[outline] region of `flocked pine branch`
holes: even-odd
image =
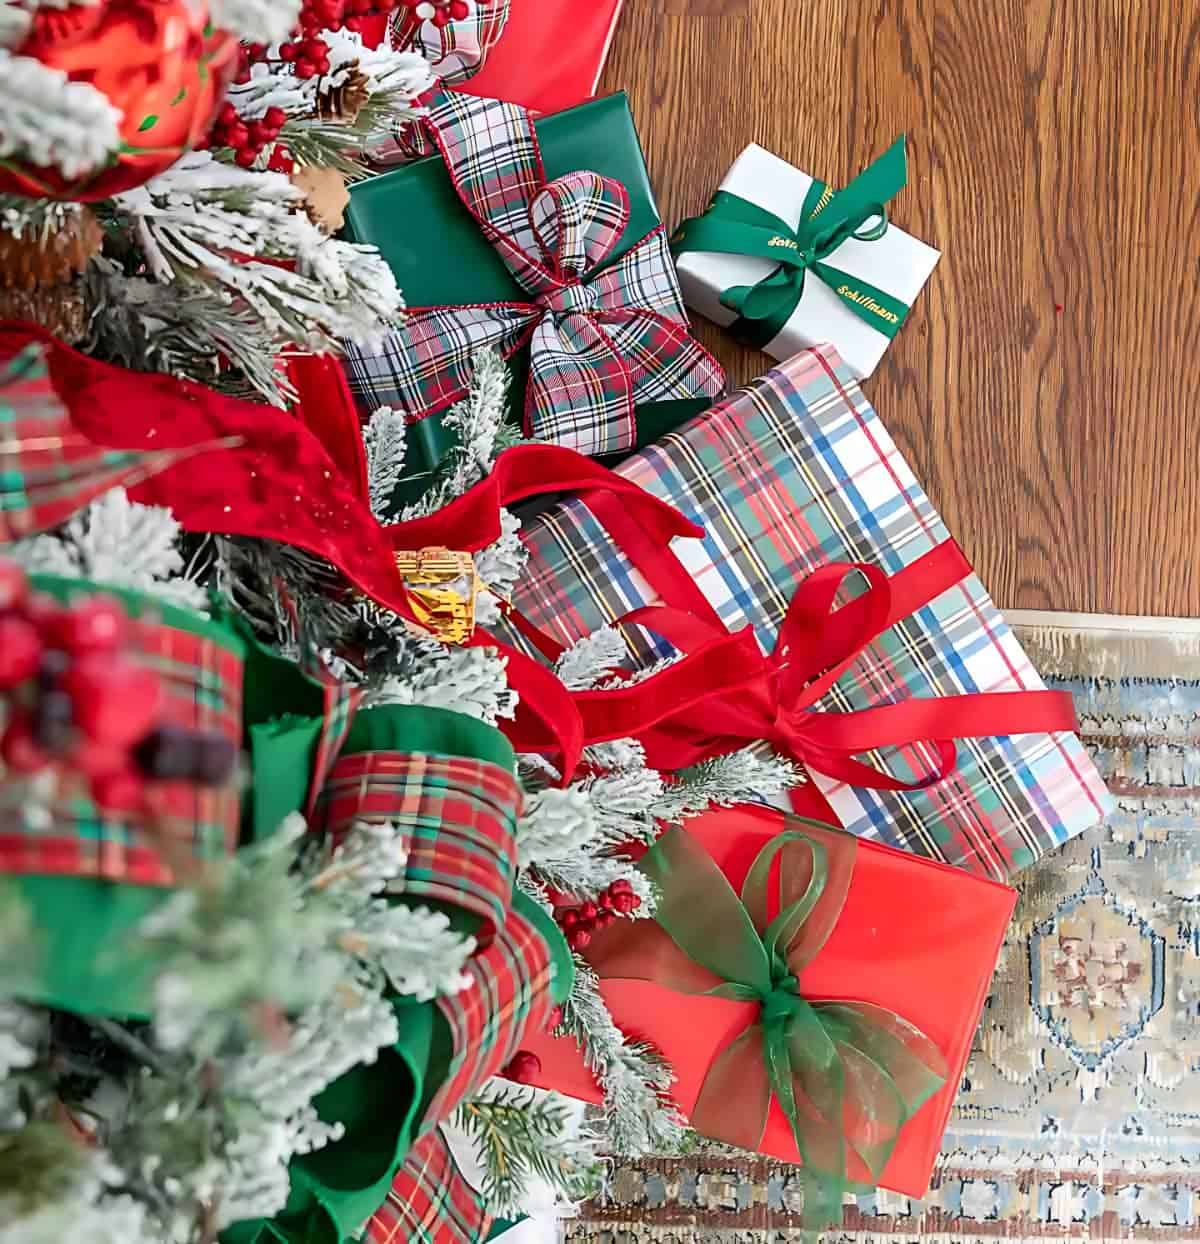
[[[303,213],[301,192],[282,174],[244,170],[215,160],[209,152],[193,152],[147,183],[116,196],[104,208],[110,227],[127,231],[135,239],[151,276],[159,282],[179,282],[187,289],[207,287],[217,298],[231,295],[258,317],[279,348],[291,347],[318,352],[337,349],[340,338],[370,344],[396,323],[403,304],[393,276],[375,247],[330,239]],[[287,267],[271,260],[289,261]]]
[[[611,1153],[632,1156],[673,1151],[683,1136],[685,1122],[667,1095],[675,1076],[661,1055],[646,1043],[627,1040],[615,1023],[601,995],[596,973],[577,956],[575,981],[564,1010],[563,1029],[576,1039],[602,1090],[606,1139]]]
[[[499,1217],[514,1217],[527,1210],[537,1182],[548,1188],[558,1202],[575,1203],[593,1194],[599,1187],[601,1168],[597,1147],[599,1137],[584,1125],[569,1101],[556,1094],[492,1081],[473,1099],[460,1106],[451,1122],[473,1140],[485,1174],[481,1191],[490,1213]]]
[[[16,55],[0,46],[0,160],[13,159],[55,169],[68,178],[76,178],[102,167],[120,146],[119,126],[121,114],[100,89],[84,81],[68,81],[65,73],[29,56]]]
[[[402,473],[407,449],[407,422],[403,414],[388,406],[382,406],[374,411],[363,433],[368,475],[370,505],[377,518],[384,522],[388,521],[392,513],[393,495]]]
[[[84,274],[91,308],[87,352],[133,369],[153,371],[195,381],[237,397],[252,398],[280,406],[295,395],[286,376],[274,364],[278,341],[245,302],[231,292],[206,285],[159,284],[139,277],[123,277],[117,263],[98,255]]]
[[[783,757],[755,746],[717,757],[681,771],[665,784],[652,810],[656,817],[667,822],[702,813],[710,806],[725,806],[750,799],[767,800],[779,796],[805,780],[803,770]]]
[[[244,41],[269,44],[286,38],[297,22],[302,5],[300,0],[211,0],[209,7],[210,17],[217,27],[234,32]]]
[[[570,690],[585,690],[593,688],[609,677],[627,656],[627,647],[619,632],[613,626],[602,626],[578,640],[557,660],[555,672]]]
[[[91,503],[56,531],[5,546],[5,555],[19,562],[30,572],[85,579],[99,584],[138,591],[181,605],[198,608],[204,605],[206,593],[200,584],[187,575],[185,563],[178,546],[181,529],[168,509],[132,503],[123,488],[114,488]]]

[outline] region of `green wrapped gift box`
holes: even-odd
[[[376,245],[394,273],[410,308],[462,307],[496,303],[530,304],[531,294],[519,285],[460,198],[443,157],[434,155],[352,186],[345,231],[351,239]],[[603,263],[587,273],[610,270],[661,224],[626,95],[618,93],[533,122],[547,182],[584,169],[621,183],[629,194],[628,222]],[[364,417],[380,405],[390,405],[418,419],[421,413],[398,387],[387,361],[396,351],[389,338],[377,352],[348,347],[347,372],[351,389]],[[711,395],[685,399],[645,402],[636,405],[636,443],[648,443],[711,405]],[[411,428],[407,471],[428,472],[455,442],[435,412]],[[513,398],[524,395],[530,366],[527,342],[513,356]]]

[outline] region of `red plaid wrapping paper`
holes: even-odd
[[[809,572],[833,562],[871,562],[892,575],[950,538],[947,530],[870,405],[831,346],[803,352],[619,467],[617,472],[677,507],[707,531],[703,541],[676,539],[672,549],[730,631],[750,623],[763,650],[769,652],[795,587]],[[813,778],[843,825],[850,831],[1003,880],[1104,817],[1112,804],[1099,776],[1074,734],[1030,735],[959,740],[957,771],[925,791],[897,792],[852,788],[818,775]],[[973,574],[873,642],[819,706],[831,710],[862,710],[911,696],[1040,689],[1043,685],[979,580]],[[514,594],[513,606],[535,625],[566,644],[658,598],[648,583],[613,543],[582,500],[570,498],[526,523],[524,538],[531,561]],[[910,781],[932,772],[932,758],[919,746],[870,756],[872,762]],[[640,664],[671,653],[662,640],[628,627],[626,638]],[[504,637],[522,643],[514,628]]]
[[[155,810],[153,827],[146,813],[101,812],[92,799],[86,778],[64,770],[50,805],[50,820],[43,826],[24,817],[18,809],[0,809],[0,872],[16,874],[69,875],[144,885],[169,886],[180,880],[156,841],[168,840],[172,848],[198,861],[220,857],[236,848],[240,813],[238,792],[232,784],[214,789],[183,781],[153,783],[151,798]],[[206,633],[196,633],[146,613],[131,623],[130,646],[138,661],[161,675],[166,693],[165,718],[176,725],[222,735],[240,746],[242,729],[242,652],[240,641],[196,617]]]
[[[507,917],[516,870],[515,829],[522,796],[514,775],[498,766],[475,758],[374,751],[341,757],[329,774],[318,810],[322,826],[336,836],[346,833],[356,821],[385,822],[401,827],[408,855],[404,875],[389,888],[407,896],[455,903],[499,928]]]

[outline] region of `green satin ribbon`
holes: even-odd
[[[749,345],[762,349],[779,334],[799,305],[809,273],[822,280],[853,313],[890,339],[899,331],[910,305],[872,284],[847,273],[827,261],[849,238],[871,242],[883,237],[888,227],[886,204],[907,182],[904,135],[840,192],[833,192],[825,183],[814,180],[804,202],[797,227],[738,195],[718,190],[707,213],[683,222],[671,240],[675,257],[688,252],[711,252],[759,257],[779,266],[757,284],[730,287],[721,292],[721,303],[740,317],[732,330]]]
[[[677,992],[724,997],[760,1006],[756,1019],[712,1059],[690,1120],[698,1132],[752,1150],[761,1145],[772,1097],[778,1101],[789,1123],[803,1165],[805,1225],[818,1230],[839,1220],[844,1193],[869,1190],[879,1179],[905,1122],[944,1084],[948,1067],[931,1039],[895,1013],[869,1003],[813,1001],[799,993],[798,977],[819,953],[840,917],[854,869],[856,839],[823,826],[789,817],[789,823],[811,825],[811,832],[787,831],[775,837],[758,854],[738,895],[701,845],[684,831],[669,829],[638,865],[661,893],[654,922],[637,922],[622,943],[598,950],[596,966],[602,976],[647,979]],[[848,1173],[853,1158],[870,1174],[870,1184]]]

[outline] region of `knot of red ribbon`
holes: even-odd
[[[639,625],[662,636],[683,655],[656,675],[617,689],[576,694],[588,743],[636,736],[645,746],[648,763],[663,770],[678,770],[764,739],[812,772],[861,788],[917,791],[943,779],[955,770],[958,738],[1073,730],[1077,724],[1070,695],[1046,691],[989,692],[911,698],[844,713],[821,707],[821,703],[879,635],[962,580],[971,569],[955,542],[948,540],[893,576],[866,563],[834,563],[813,571],[797,587],[772,650],[764,654],[749,626],[731,634],[712,613],[663,605],[645,607],[625,616],[620,623]],[[895,776],[857,757],[887,747],[918,748],[918,775],[910,779]],[[849,580],[865,580],[865,589],[838,607]]]

